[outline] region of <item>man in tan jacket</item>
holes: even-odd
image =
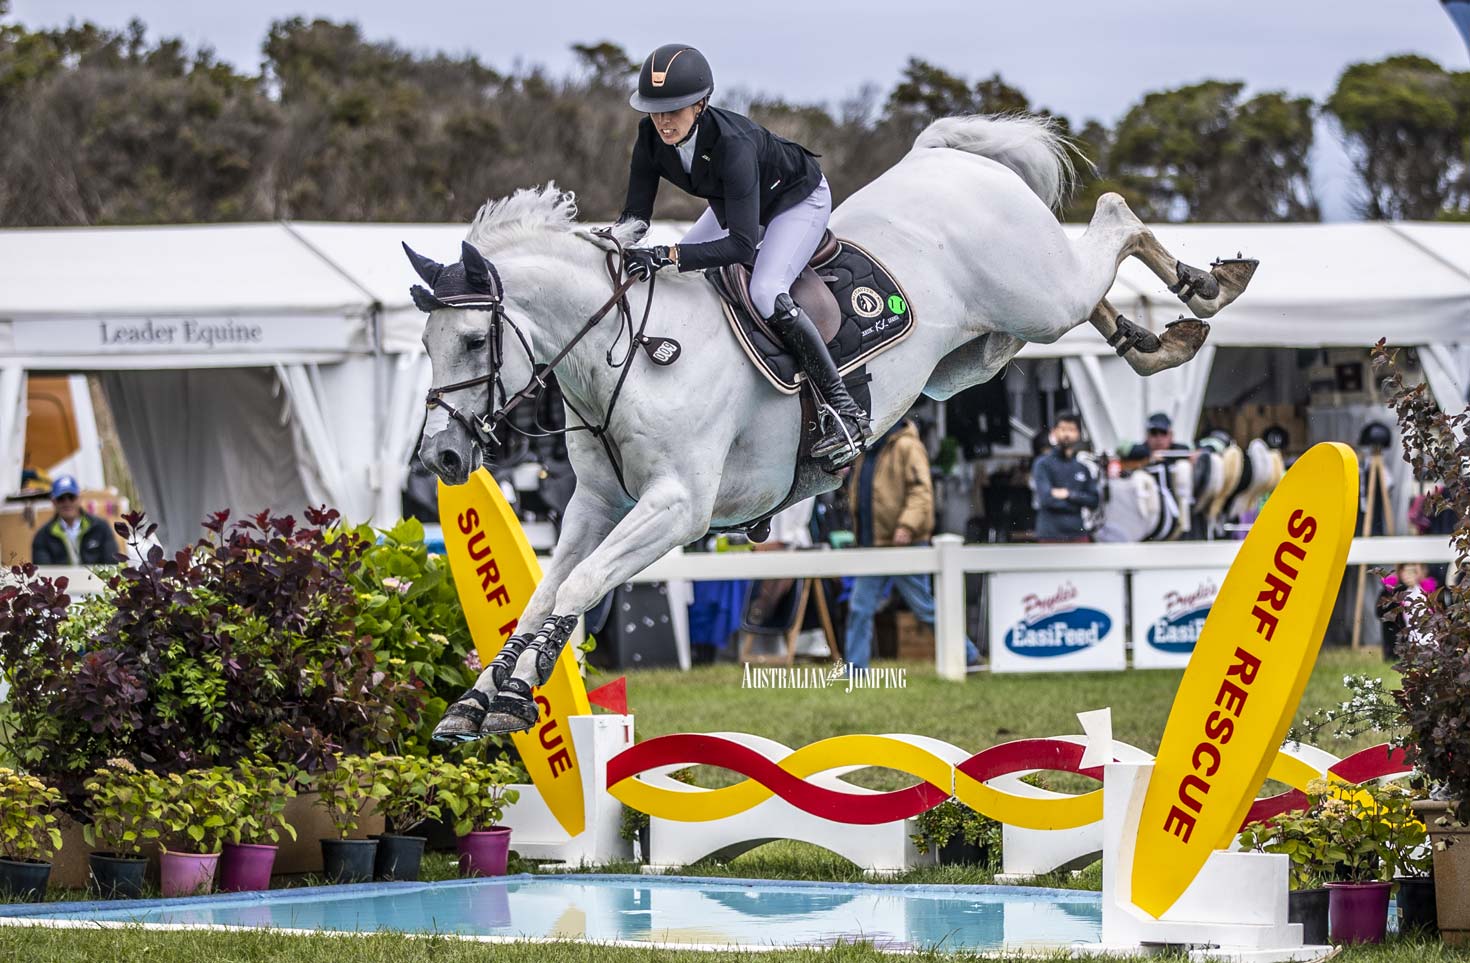
[[[934,531],[933,491],[929,459],[915,424],[904,418],[877,440],[855,461],[846,490],[858,546],[905,546],[926,543]],[[898,576],[860,576],[853,579],[844,651],[850,665],[866,669],[871,657],[874,615],[895,587],[919,621],[934,626],[934,602],[928,575],[902,575]],[[979,650],[966,638],[967,661],[973,665],[979,662]]]

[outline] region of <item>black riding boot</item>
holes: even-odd
[[[811,319],[787,293],[777,296],[774,314],[766,321],[796,359],[836,418],[823,418],[823,432],[809,452],[813,458],[827,458],[836,466],[854,460],[866,445],[869,427],[868,416],[850,395],[825,344]]]

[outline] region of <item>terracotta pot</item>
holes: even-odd
[[[1438,920],[1441,937],[1448,945],[1470,945],[1470,825],[1449,821],[1450,804],[1442,801],[1426,800],[1413,803],[1413,808],[1427,826],[1433,848],[1433,866]],[[1443,817],[1448,825],[1437,825]]]

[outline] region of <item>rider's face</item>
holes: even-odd
[[[650,113],[650,116],[660,136],[666,144],[673,145],[683,140],[697,121],[699,113],[699,105],[693,105],[671,112]]]

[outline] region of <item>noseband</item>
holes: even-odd
[[[585,429],[601,441],[621,485],[623,481],[621,468],[605,435],[638,346],[645,343],[644,331],[650,314],[656,275],[649,278],[648,298],[636,331],[626,293],[638,279],[627,274],[623,246],[606,230],[593,233],[612,242],[617,250],[606,254],[606,267],[613,286],[612,294],[548,363],[537,365],[528,337],[505,311],[501,294],[478,300],[476,306],[488,310],[491,316],[488,334],[489,366],[484,375],[428,389],[426,408],[439,408],[468,431],[475,445],[484,451],[498,447],[494,435],[503,424],[528,437],[547,437]],[[538,401],[548,386],[546,376],[616,307],[620,332],[626,327],[629,338],[628,348],[621,360],[613,360],[613,345],[607,351],[607,365],[621,371],[602,422],[594,426],[563,393],[563,400],[582,423],[552,430],[540,425],[539,410],[533,430],[523,430],[508,420],[511,413],[527,401]],[[505,328],[510,327],[530,364],[532,376],[520,390],[508,397],[501,375]],[[446,394],[481,385],[489,385],[484,413],[471,416],[445,398]]]

